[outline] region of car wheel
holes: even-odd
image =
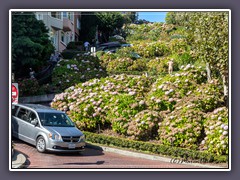
[[[46,143],[43,137],[41,135],[37,140],[36,147],[38,151],[39,152],[44,153],[46,150]]]

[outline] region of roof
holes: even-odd
[[[53,108],[39,104],[17,104],[23,107],[27,107],[33,109],[38,112],[53,112],[58,113],[63,111],[60,111]]]

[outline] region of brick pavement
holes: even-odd
[[[198,167],[189,165],[177,164],[173,164],[169,162],[162,162],[158,160],[151,160],[123,155],[115,153],[98,150],[94,149],[86,148],[84,152],[80,153],[67,153],[69,154],[61,153],[38,153],[35,147],[18,140],[15,140],[15,148],[26,156],[27,160],[24,168],[35,168],[40,169],[44,168],[51,169],[51,168],[56,169],[66,168],[75,169],[75,168],[80,169],[93,169],[91,168],[98,169],[130,169],[134,168],[147,169],[178,168],[202,168]]]

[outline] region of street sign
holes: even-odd
[[[13,104],[17,104],[18,102],[19,91],[18,88],[18,83],[12,83],[12,102]]]

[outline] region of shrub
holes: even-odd
[[[129,69],[127,68],[133,65],[133,60],[129,58],[116,58],[118,59],[111,60],[107,65],[107,71],[125,71]]]
[[[52,78],[53,84],[56,88],[57,91],[60,92],[67,88],[76,84],[77,83],[86,81],[94,78],[98,78],[105,77],[107,74],[105,69],[101,66],[100,61],[98,58],[91,56],[83,56],[79,55],[74,58],[75,59],[67,60],[67,59],[60,61],[54,69]]]
[[[185,160],[200,160],[205,163],[209,162],[224,163],[228,162],[228,156],[218,156],[212,153],[203,152],[191,150],[183,148],[180,148],[169,146],[153,143],[130,140],[129,140],[125,138],[120,138],[107,135],[91,133],[89,132],[84,132],[85,136],[86,134],[86,139],[88,142],[97,143],[105,145],[118,147],[132,149],[136,151],[145,152],[167,156],[171,156],[172,158],[176,157],[178,158],[182,158]]]
[[[140,104],[140,102],[137,97],[137,100],[135,96],[136,95],[134,95],[130,93],[135,93],[134,91],[127,94],[121,94],[111,98],[110,101],[111,103],[108,104],[109,108],[109,110],[107,113],[106,120],[111,122],[113,131],[117,132],[121,134],[126,134],[128,128],[128,124],[135,115],[142,110],[143,110],[146,108],[145,104]]]
[[[228,126],[228,109],[225,107],[220,107],[211,112],[206,114],[206,120],[204,121],[204,125],[206,137],[202,141],[200,147],[202,149],[212,153],[216,153],[217,155],[228,154]]]
[[[217,108],[222,106],[224,104],[223,93],[223,86],[221,85],[220,84],[219,80],[215,79],[212,79],[211,81],[198,87],[194,93],[194,97],[192,97],[192,99],[197,106],[199,108],[204,112],[210,112]]]
[[[83,44],[83,42],[82,41],[79,41],[75,42],[69,42],[66,48],[67,49],[79,50],[83,50],[82,46]]]
[[[149,88],[152,82],[152,77],[138,76],[134,77],[125,75],[114,75],[116,76],[105,77],[107,78],[95,79],[91,80],[84,83],[80,83],[65,90],[65,92],[60,94],[56,96],[51,104],[51,106],[57,109],[67,111],[71,118],[76,121],[79,127],[85,130],[95,131],[99,124],[102,129],[109,128],[110,122],[113,130],[120,133],[125,133],[127,129],[123,128],[124,125],[128,123],[135,114],[136,114],[147,107],[144,105],[139,105],[139,102],[144,98],[144,94],[149,91]]]
[[[20,79],[18,80],[19,90],[19,95],[20,97],[29,96],[39,95],[45,93],[42,91],[41,90],[37,80],[35,78],[33,79],[27,78],[25,79]]]
[[[146,58],[150,58],[155,57],[165,56],[169,54],[169,49],[167,45],[165,44],[167,43],[159,42],[153,42],[149,43],[148,42],[139,44],[133,46],[133,50],[141,56]]]
[[[159,123],[159,138],[162,144],[167,145],[172,145],[178,147],[188,148],[190,149],[197,150],[199,141],[202,137],[202,135],[204,115],[205,114],[200,111],[189,104],[175,110],[167,115],[166,118],[164,118],[163,122]]]
[[[147,61],[146,67],[147,65],[147,70],[150,72],[155,72],[157,74],[164,73],[168,73],[168,62],[170,59],[170,57],[164,57],[158,58],[158,57],[154,59],[151,59],[148,63]],[[175,71],[179,70],[178,65],[178,63],[174,61],[173,66],[173,71]]]
[[[167,110],[172,111],[174,110],[174,105],[184,97],[191,95],[196,88],[198,84],[200,84],[206,82],[206,74],[200,70],[191,65],[187,65],[186,67],[182,67],[182,70],[178,73],[173,74],[175,75],[167,75],[163,77],[159,77],[156,81],[152,86],[151,90],[148,94],[147,99],[147,103],[150,109],[158,111],[163,111]]]
[[[128,126],[127,134],[131,136],[133,137],[131,138],[138,140],[142,140],[147,141],[145,140],[155,139],[156,135],[157,137],[158,124],[161,120],[159,113],[155,111],[147,110],[143,110],[135,115],[129,123]],[[138,102],[143,105],[146,103],[142,100],[142,101]]]
[[[71,49],[67,49],[65,50],[60,54],[62,55],[64,59],[73,59],[75,55],[76,56],[77,54],[81,54],[85,52],[84,51],[80,51]]]

